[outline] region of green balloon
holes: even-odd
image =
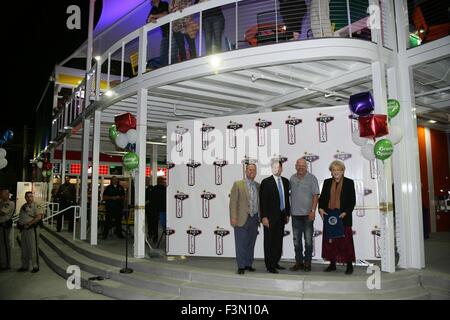
[[[51,169],[49,170],[47,170],[47,176],[50,177],[51,177],[53,173]]]
[[[389,119],[391,119],[393,118],[399,113],[400,109],[400,104],[398,100],[392,99],[388,99],[387,104],[388,104],[387,109],[387,111]]]
[[[116,137],[118,136],[118,132],[116,127],[117,126],[113,124],[109,129],[109,136],[113,142],[114,140],[115,142]]]
[[[123,164],[125,168],[125,169],[130,171],[135,169],[138,167],[139,163],[139,158],[137,154],[133,152],[129,152],[125,154],[123,158]]]
[[[382,139],[378,141],[377,141],[374,147],[374,149],[375,157],[380,160],[384,160],[389,158],[393,153],[394,149],[393,150],[393,145],[391,141],[387,139]]]

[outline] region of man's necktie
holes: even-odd
[[[281,177],[278,177],[278,188],[280,200],[280,210],[283,211],[285,209],[284,198],[283,190],[281,182]]]

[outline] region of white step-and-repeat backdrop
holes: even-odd
[[[371,260],[380,258],[380,234],[379,227],[380,219],[378,210],[376,168],[373,164],[362,157],[359,147],[352,142],[351,133],[357,124],[349,118],[349,106],[337,106],[332,108],[255,114],[174,122],[168,124],[168,154],[169,168],[168,175],[166,249],[169,255],[187,255],[217,257],[235,257],[234,232],[230,225],[229,210],[229,193],[234,182],[243,178],[245,161],[256,161],[258,172],[256,179],[259,182],[270,175],[270,158],[279,157],[284,161],[282,175],[289,179],[295,172],[295,161],[303,156],[308,162],[310,172],[316,176],[321,189],[324,179],[330,177],[329,164],[336,159],[343,160],[347,168],[345,175],[355,181],[357,200],[357,207],[353,213],[354,240],[357,259]],[[322,231],[322,221],[318,212],[314,225],[314,246],[313,259],[321,259]],[[291,259],[295,257],[292,235],[291,220],[286,228],[283,246],[283,259]],[[255,258],[263,258],[263,230],[261,225],[255,249]]]

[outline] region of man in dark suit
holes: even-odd
[[[269,273],[278,273],[277,269],[286,269],[278,264],[282,255],[282,247],[284,231],[284,225],[288,223],[290,213],[289,190],[290,186],[288,178],[281,177],[282,169],[282,163],[278,161],[272,161],[271,166],[273,175],[263,180],[260,187],[260,213],[264,227],[264,248],[265,264]]]

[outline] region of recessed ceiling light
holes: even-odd
[[[168,137],[165,135],[164,135],[160,138],[165,139]]]
[[[105,92],[105,94],[107,97],[111,97],[116,93],[114,91],[110,90],[109,90]]]
[[[428,120],[428,124],[429,123],[433,124],[437,122],[436,120]]]
[[[217,56],[213,55],[215,56],[211,56],[209,60],[210,65],[214,68],[216,68],[220,67],[220,66],[222,62],[221,58]]]

